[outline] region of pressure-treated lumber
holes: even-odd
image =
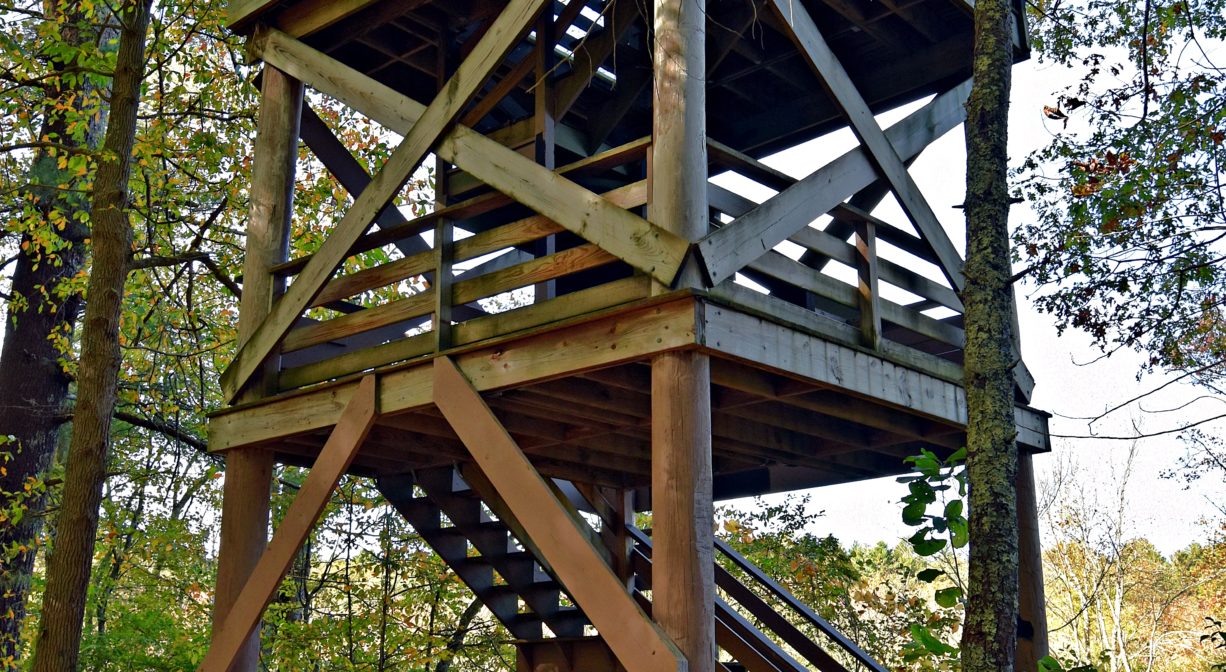
[[[457,356],[458,363],[480,391],[514,387],[545,378],[566,375],[642,358],[658,351],[694,346],[696,339],[696,314],[691,299],[658,302],[587,318],[563,328],[521,334]],[[295,394],[231,409],[210,418],[210,450],[219,451],[333,426],[357,382],[346,381],[301,391]],[[418,362],[380,374],[380,405],[384,414],[424,407],[429,404],[429,365]],[[630,291],[642,291],[642,285],[626,285]],[[490,318],[517,316],[515,311]],[[588,300],[599,301],[599,294]]]
[[[449,358],[440,357],[433,364],[433,400],[456,431],[485,475],[511,510],[569,593],[599,631],[626,669],[646,672],[685,672],[687,660],[669,639],[636,604],[573,517],[568,514],[549,487],[529,462],[469,381]]]
[[[386,207],[439,138],[455,123],[463,109],[526,30],[548,0],[512,0],[449,80],[447,84],[407,132],[403,140],[351,206],[298,277],[292,287],[277,303],[246,344],[242,347],[221,377],[222,390],[227,401],[232,400],[321,289],[347,255],[349,249],[368,229],[377,215]]]
[[[875,225],[869,222],[859,222],[856,229],[856,262],[861,329],[865,344],[872,349],[879,349],[881,337],[881,309]]]
[[[683,351],[660,354],[652,360],[652,401],[653,617],[687,655],[693,669],[712,670],[715,657],[714,603],[715,597],[713,566],[712,432],[709,359],[705,353]]]
[[[698,245],[709,277],[715,285],[731,277],[751,261],[803,229],[814,219],[839,205],[843,200],[877,181],[877,171],[863,146],[853,149],[761,204],[754,210],[706,236]],[[916,156],[929,144],[962,122],[965,116],[964,104],[971,85],[967,82],[938,96],[921,108],[885,131],[885,135],[904,161]]]
[[[302,84],[272,67],[265,67],[261,84],[261,105],[254,149],[244,265],[244,282],[238,329],[239,344],[246,343],[269,311],[276,295],[284,290],[284,280],[273,275],[271,268],[287,255],[295,167],[303,93]],[[227,454],[223,495],[217,582],[214,600],[213,627],[214,634],[230,612],[266,545],[273,460],[273,453],[258,447]],[[259,660],[259,636],[253,633],[240,647],[232,669],[236,672],[256,672]],[[253,400],[275,389],[277,361],[273,357],[266,369],[258,372],[249,394]]]
[[[698,241],[708,230],[706,154],[706,82],[705,35],[706,13],[705,0],[656,0],[654,14],[653,146],[650,172],[651,190],[650,215],[654,223],[689,241]],[[696,267],[681,281],[684,286],[702,286],[701,274]]]
[[[833,99],[849,121],[852,129],[866,149],[868,156],[890,183],[900,205],[935,253],[939,266],[954,288],[960,290],[964,283],[961,270],[962,260],[934,213],[907,170],[899,153],[878,125],[868,106],[802,4],[789,0],[772,0],[772,7],[791,29],[791,35]]]
[[[368,375],[359,384],[273,537],[271,542],[243,587],[234,606],[227,615],[208,652],[198,668],[198,672],[227,672],[249,636],[255,629],[263,612],[274,596],[296,553],[326,505],[331,494],[373,426],[376,414],[376,378]]]
[[[1048,628],[1046,615],[1038,505],[1032,454],[1020,450],[1016,481],[1018,520],[1019,563],[1019,617],[1022,622],[1017,638],[1016,669],[1022,670],[1038,669],[1038,661],[1048,654]]]
[[[610,203],[601,197],[510,149],[464,126],[455,126],[435,149],[439,156],[467,171],[481,181],[602,248],[665,284],[671,283],[689,247],[686,240]],[[292,73],[320,92],[334,97],[359,112],[397,132],[405,132],[412,127],[422,112],[421,104],[278,31],[269,31],[262,43],[252,50],[267,62]]]

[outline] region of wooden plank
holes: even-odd
[[[436,292],[434,288],[430,288],[396,301],[294,329],[285,336],[283,343],[284,350],[288,352],[339,339],[361,332],[392,324],[431,313]]]
[[[965,394],[960,384],[960,371],[956,364],[883,340],[883,354],[867,353],[857,348],[859,330],[851,327],[816,329],[812,334],[734,309],[711,305],[704,310],[703,344],[708,350],[880,401],[949,424],[965,426]],[[1046,414],[1020,404],[1015,407],[1019,443],[1044,452],[1049,446]],[[738,303],[749,304],[758,294],[742,287],[727,292]],[[809,312],[794,306],[775,306],[770,309],[792,308],[801,313]],[[908,362],[905,366],[890,360]]]
[[[595,245],[587,244],[529,261],[498,271],[455,283],[452,300],[457,303],[465,303],[566,275],[612,263],[617,259]]]
[[[464,372],[481,391],[491,391],[641,359],[659,351],[690,347],[697,343],[695,305],[690,296],[649,302],[591,317],[578,318],[571,326],[519,334],[455,355]],[[326,428],[333,425],[356,386],[356,381],[344,380],[217,412],[209,422],[209,450],[220,451]],[[386,414],[419,408],[429,404],[429,367],[416,362],[381,372],[379,407]]]
[[[689,248],[688,242],[611,203],[529,159],[466,127],[456,126],[435,149],[440,157],[463,168],[488,185],[552,220],[666,284],[670,284]],[[331,96],[393,130],[404,133],[422,113],[420,104],[278,31],[269,31],[266,40],[256,48],[266,62],[277,64],[321,92]]]
[[[858,146],[761,204],[754,210],[706,236],[698,246],[709,276],[716,285],[727,279],[753,260],[804,228],[817,217],[839,205],[844,199],[876,181],[877,173],[864,148]],[[886,135],[901,157],[908,159],[916,155],[927,145],[962,122],[965,116],[964,104],[971,85],[967,82],[942,94],[886,131]]]
[[[603,559],[588,535],[570,515],[481,398],[477,390],[448,357],[435,359],[433,370],[433,399],[471,453],[476,462],[555,573],[625,667],[644,672],[685,672],[687,659],[634,601]]]
[[[875,350],[880,347],[881,336],[881,305],[878,276],[878,263],[876,244],[875,226],[868,222],[859,222],[856,231],[856,263],[861,332],[866,346]]]
[[[524,244],[567,229],[540,215],[535,215],[475,235],[455,243],[455,261],[458,262],[481,256],[503,249]],[[602,194],[603,198],[621,207],[628,208],[642,205],[646,202],[647,182],[642,180]]]
[[[903,164],[903,159],[877,123],[865,101],[804,7],[790,0],[771,0],[777,14],[791,29],[791,36],[837,105],[848,119],[854,132],[868,151],[868,156],[890,183],[901,207],[932,249],[944,274],[954,288],[960,291],[963,286],[961,255],[952,244],[935,214]]]
[[[341,476],[346,472],[374,423],[376,415],[376,382],[374,376],[367,376],[360,382],[281,523],[278,527],[268,547],[243,587],[235,604],[198,668],[198,672],[227,672],[244,643],[256,627],[262,614],[274,596],[295,555],[326,505]]]
[[[276,24],[278,28],[295,37],[303,37],[324,29],[374,4],[379,0],[300,0],[287,8],[277,16]],[[418,5],[425,4],[426,0],[411,0],[407,3],[401,1],[402,11],[406,13]]]
[[[250,23],[256,15],[278,4],[280,0],[230,0],[227,9],[227,26],[232,30],[238,31],[241,27]]]
[[[338,277],[328,282],[311,303],[310,307],[322,306],[337,300],[344,299],[369,290],[385,286],[426,273],[434,268],[433,256],[431,252],[425,251],[391,262]]]
[[[279,390],[291,390],[310,384],[350,375],[380,366],[413,358],[434,351],[434,336],[429,332],[400,338],[382,344],[342,353],[314,363],[284,369],[278,379]]]
[[[472,53],[458,68],[441,92],[406,133],[403,140],[353,203],[289,290],[278,302],[250,339],[238,352],[221,377],[221,385],[225,399],[230,402],[244,386],[342,262],[351,246],[366,232],[374,218],[385,208],[436,142],[457,120],[464,107],[510,50],[514,47],[547,0],[511,0]],[[256,35],[256,44],[266,39],[267,35]]]

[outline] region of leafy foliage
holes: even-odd
[[[1186,371],[1207,382],[1219,375],[1226,349],[1222,310],[1226,281],[1222,242],[1226,229],[1222,184],[1226,155],[1226,74],[1216,62],[1215,46],[1226,34],[1226,4],[1219,0],[1133,1],[1036,2],[1034,32],[1041,58],[1077,71],[1082,78],[1058,97],[1064,125],[1054,129],[1051,144],[1029,157],[1015,175],[1024,196],[1039,216],[1016,232],[1017,253],[1046,291],[1036,300],[1039,307],[1055,316],[1060,326],[1084,329],[1104,348],[1129,348],[1148,353],[1148,365]]]

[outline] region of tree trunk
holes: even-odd
[[[52,245],[41,244],[28,232],[24,232],[14,269],[0,361],[0,436],[13,437],[0,448],[8,457],[0,471],[0,583],[0,660],[16,660],[20,652],[21,625],[26,613],[25,604],[43,522],[44,495],[40,485],[55,456],[60,427],[63,423],[70,381],[59,360],[63,355],[52,336],[71,337],[82,301],[78,292],[57,293],[83,269],[85,257],[84,232],[73,227],[57,230],[51,223],[52,212],[73,223],[75,214],[88,208],[87,200],[73,189],[83,188],[82,179],[57,165],[58,156],[39,150],[30,166],[26,199],[32,204],[45,227],[55,232]],[[46,83],[39,137],[55,137],[68,146],[93,147],[101,135],[106,108],[92,122],[84,124],[85,135],[75,140],[69,129],[69,116],[81,116],[91,97],[100,94],[88,79],[67,87],[59,75],[71,65],[52,60]],[[60,19],[57,43],[80,49],[99,36],[85,28],[88,20],[79,12],[53,16],[49,20]],[[68,185],[71,189],[55,189],[54,185]]]
[[[1007,182],[1007,119],[1012,59],[1013,17],[1009,0],[978,0],[975,5],[974,85],[966,108],[967,188],[966,198],[967,252],[963,297],[966,338],[964,376],[967,399],[967,461],[970,539],[968,592],[962,646],[963,672],[1006,672],[1014,669],[1018,607],[1018,525],[1015,485],[1017,465],[1016,431],[1013,407],[1012,291],[1009,238],[1007,224],[1009,205]]]
[[[33,666],[36,672],[74,672],[77,668],[85,604],[109,446],[109,435],[121,357],[119,330],[125,281],[130,265],[133,234],[127,211],[128,187],[144,63],[144,49],[152,0],[127,0],[115,14],[121,26],[112,91],[110,116],[95,181],[91,207],[93,259],[87,290],[72,438],[68,454],[62,504],[57,523],[57,539],[47,560],[47,584]]]

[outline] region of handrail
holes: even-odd
[[[846,670],[843,666],[735,576],[716,562],[715,567],[716,584],[779,636],[782,641],[820,670]],[[801,616],[803,620],[827,636],[858,662],[873,672],[888,672],[883,666],[785,589],[725,543],[715,539],[716,549]],[[649,552],[651,548],[650,538],[641,530],[627,525],[627,533],[638,545]]]
[[[717,550],[797,613],[807,622],[833,640],[845,651],[859,662],[875,672],[887,672],[887,670],[854,643],[848,639],[828,622],[813,611],[755,565],[742,556],[723,541],[716,539],[715,546]]]

